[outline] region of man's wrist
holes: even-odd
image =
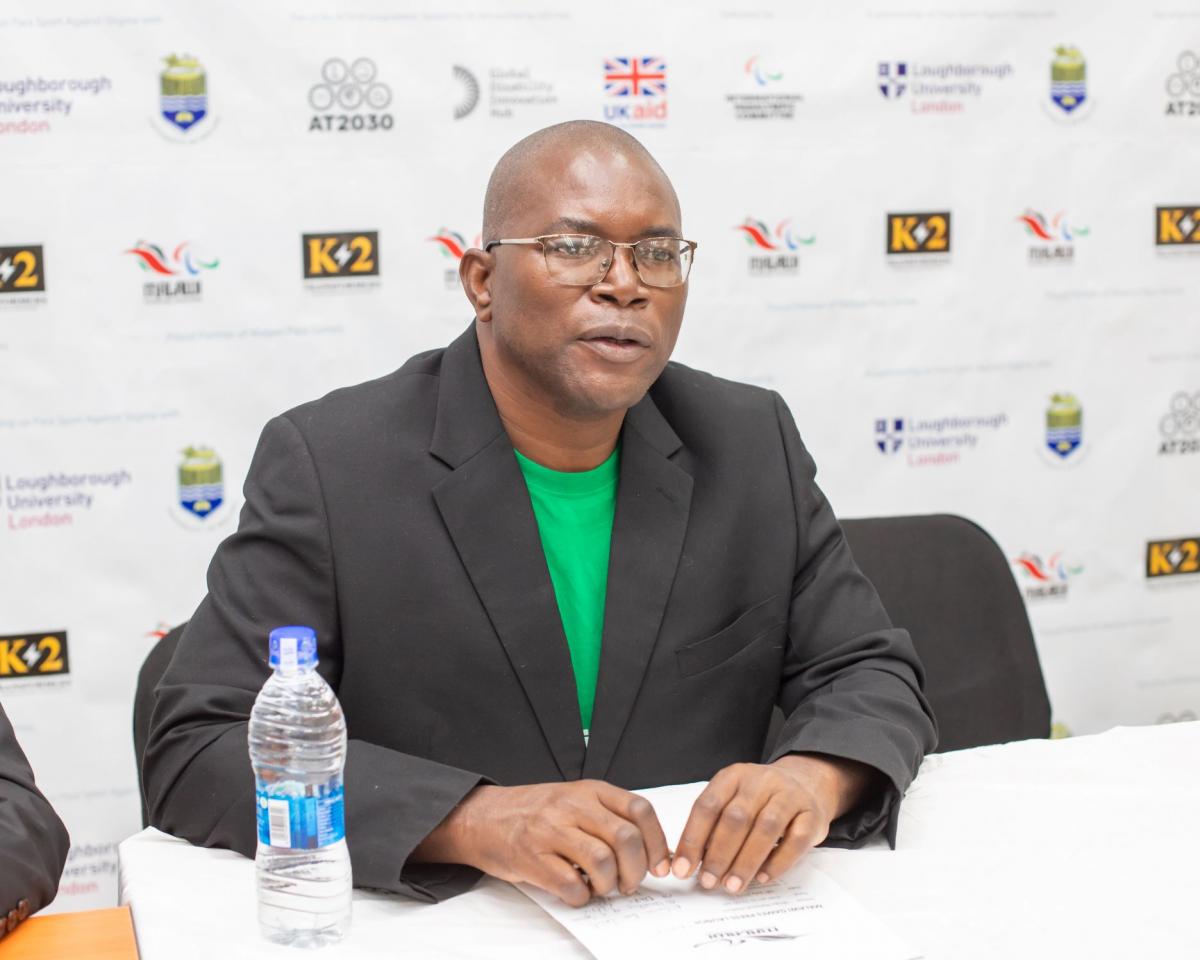
[[[831,821],[835,820],[857,807],[878,786],[880,775],[875,768],[857,761],[823,754],[805,753],[790,753],[781,757],[772,764],[796,775],[811,786],[818,802],[829,815]]]
[[[473,825],[477,819],[479,805],[486,801],[486,794],[496,788],[486,784],[474,788],[458,803],[435,829],[416,847],[409,858],[410,862],[455,863],[478,867],[476,852],[472,840],[475,835]]]

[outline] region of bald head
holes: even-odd
[[[575,120],[551,126],[535,132],[516,143],[498,161],[490,177],[485,195],[482,234],[484,243],[513,234],[513,225],[521,211],[528,208],[530,199],[545,187],[548,171],[564,171],[574,166],[584,169],[599,164],[624,168],[646,178],[648,188],[665,189],[679,217],[679,204],[674,189],[665,173],[646,148],[634,137],[618,127],[597,121]]]

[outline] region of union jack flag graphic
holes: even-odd
[[[605,91],[607,95],[619,97],[640,96],[665,96],[667,88],[665,59],[661,57],[615,57],[605,59]]]

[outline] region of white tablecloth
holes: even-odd
[[[903,804],[898,849],[818,850],[810,854],[818,865],[929,960],[1113,958],[1200,958],[1200,722],[1149,728],[1118,728],[1098,736],[1059,741],[1030,741],[928,757]],[[260,941],[256,925],[253,862],[226,851],[203,850],[149,828],[120,844],[120,900],[131,905],[142,960],[177,960],[184,957],[294,957],[296,952]],[[356,890],[351,934],[345,942],[323,952],[324,957],[568,958],[589,956],[568,934],[514,887],[487,878],[471,892],[434,906]]]

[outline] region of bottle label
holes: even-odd
[[[258,835],[261,843],[274,847],[293,849],[315,849],[336,843],[345,837],[344,802],[344,790],[340,776],[323,785],[307,786],[291,781],[268,783],[258,779],[256,788]]]

